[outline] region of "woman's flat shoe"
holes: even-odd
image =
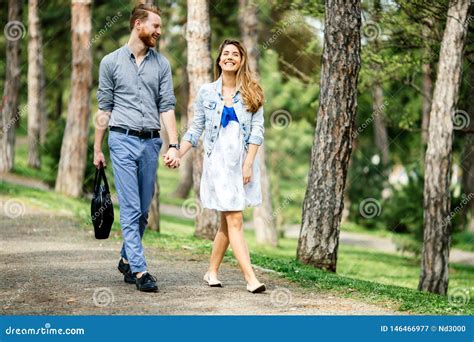
[[[218,280],[210,282],[212,281],[209,278],[208,274],[207,272],[204,276],[203,280],[211,287],[222,287],[222,283],[219,281]]]
[[[266,289],[266,288],[265,284],[261,283],[260,283],[251,288],[247,283],[247,291],[251,292],[252,293],[260,293],[265,291]]]

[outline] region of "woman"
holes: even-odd
[[[221,44],[215,64],[215,82],[203,85],[199,90],[195,104],[195,112],[192,124],[182,139],[180,151],[181,159],[191,147],[195,147],[204,129],[204,159],[200,190],[201,207],[221,211],[220,227],[214,241],[209,268],[203,279],[212,287],[221,287],[222,283],[217,279],[217,272],[230,242],[234,254],[243,272],[249,292],[256,293],[265,291],[266,286],[258,281],[252,268],[248,249],[243,232],[243,210],[247,207],[261,205],[261,196],[259,168],[256,158],[259,145],[263,143],[263,104],[264,98],[262,89],[252,76],[249,66],[246,49],[239,41],[226,40]]]

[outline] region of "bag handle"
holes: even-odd
[[[100,167],[96,169],[96,171],[94,181],[94,192],[98,192],[99,188],[100,185],[102,180],[104,181],[105,188],[107,192],[110,192],[109,187],[105,173],[105,167]]]

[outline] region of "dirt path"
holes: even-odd
[[[157,276],[160,292],[153,294],[138,292],[134,286],[126,284],[116,269],[120,242],[117,238],[101,241],[95,240],[90,231],[84,231],[71,217],[57,216],[28,208],[27,213],[33,213],[13,219],[1,216],[0,225],[0,314],[15,315],[93,315],[97,314],[116,315],[154,314],[255,315],[337,315],[344,314],[375,315],[398,314],[390,309],[301,288],[275,274],[258,270],[259,277],[268,285],[269,291],[259,295],[253,295],[245,291],[245,285],[238,268],[224,263],[221,275],[225,287],[221,289],[209,288],[201,280],[207,265],[207,256],[194,255],[187,250],[172,252],[148,248],[146,252],[151,273]]]

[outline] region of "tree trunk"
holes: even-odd
[[[424,57],[426,62],[422,64],[422,141],[423,145],[426,145],[427,141],[429,124],[431,107],[431,99],[433,83],[432,78],[432,67],[430,55],[430,48],[426,46],[423,50]],[[428,28],[424,26],[423,32],[423,36],[428,39],[430,32]],[[432,22],[431,18],[428,18],[429,23],[433,23]]]
[[[90,93],[92,81],[92,75],[91,71],[92,63],[92,54],[89,45],[91,37],[91,0],[73,0],[71,6],[72,24],[71,22],[72,34],[72,64],[71,87],[71,95],[68,107],[68,115],[61,149],[61,153],[55,190],[60,193],[76,197],[82,195],[83,182],[86,163],[88,135],[88,123],[90,112]]]
[[[189,193],[193,186],[193,171],[192,154],[186,154],[181,160],[179,171],[180,176],[180,180],[173,194],[173,196],[178,198],[185,199],[188,197]],[[182,84],[180,88],[181,93],[182,103],[188,104],[189,100],[189,83],[187,73],[187,69],[185,65],[183,68],[184,70],[182,76]],[[184,134],[186,131],[189,123],[186,109],[181,116],[181,132]]]
[[[390,160],[389,147],[388,136],[386,126],[382,115],[384,111],[380,111],[383,106],[384,99],[383,96],[383,91],[382,87],[380,83],[376,81],[373,86],[372,90],[373,108],[373,113],[378,113],[374,115],[374,136],[375,144],[377,148],[381,154],[382,158],[381,158],[384,165],[388,164]]]
[[[262,144],[258,150],[258,156],[260,163],[260,179],[262,194],[262,205],[253,209],[253,220],[257,244],[266,245],[276,247],[278,243],[278,235],[272,209],[270,181],[269,176],[267,172],[265,147]],[[254,2],[249,0],[240,0],[239,5],[239,22],[242,39],[245,46],[248,52],[248,60],[250,68],[258,78],[259,69],[258,68],[258,19],[257,12],[258,8]]]
[[[211,70],[212,62],[210,54],[210,38],[209,5],[207,0],[187,0],[188,19],[186,26],[186,36],[188,53],[187,62],[189,85],[188,120],[191,123],[193,116],[193,105],[195,98],[200,86],[211,81]],[[220,216],[216,210],[205,209],[201,207],[198,211],[196,218],[196,225],[195,236],[210,239],[214,239],[219,226],[219,218]],[[197,148],[193,152],[193,180],[195,193],[199,204],[200,192],[200,182],[202,173],[204,148],[201,140]]]
[[[15,140],[15,134],[16,122],[20,119],[18,110],[20,81],[20,64],[21,40],[26,30],[21,22],[22,16],[22,1],[9,0],[8,5],[8,22],[5,26],[4,32],[6,40],[6,77],[4,85],[3,100],[3,105],[1,110],[0,127],[0,135],[1,139],[0,150],[0,173],[5,172],[9,172],[13,167],[14,162]]]
[[[355,128],[355,119],[357,104],[357,85],[360,66],[360,47],[361,5],[359,0],[327,0],[325,6],[324,48],[322,61],[319,110],[311,157],[311,162],[308,179],[308,184],[303,205],[302,222],[296,257],[302,262],[326,270],[336,272],[340,222],[343,210],[343,199],[348,165],[352,148],[352,135]]]
[[[427,148],[425,159],[424,212],[424,238],[419,286],[419,290],[442,294],[446,294],[448,287],[448,265],[450,242],[450,193],[449,189],[451,168],[453,127],[452,117],[457,103],[461,76],[463,51],[466,32],[466,21],[470,0],[451,0],[448,12],[446,26],[441,46],[437,78],[434,91],[429,126]]]
[[[470,88],[467,99],[468,106],[466,122],[468,123],[466,129],[464,147],[461,160],[462,174],[462,186],[464,194],[467,196],[474,193],[474,65],[471,64],[469,72],[469,80]],[[463,214],[466,219],[468,218],[468,214],[470,211],[470,220],[468,223],[468,231],[474,232],[474,200],[471,196],[467,206],[463,209]]]
[[[43,66],[42,41],[42,37],[38,12],[38,0],[29,0],[28,19],[29,25],[28,32],[29,36],[28,47],[28,134],[28,166],[35,168],[40,168],[40,145],[42,133],[44,130],[44,121],[45,117],[42,74]]]

